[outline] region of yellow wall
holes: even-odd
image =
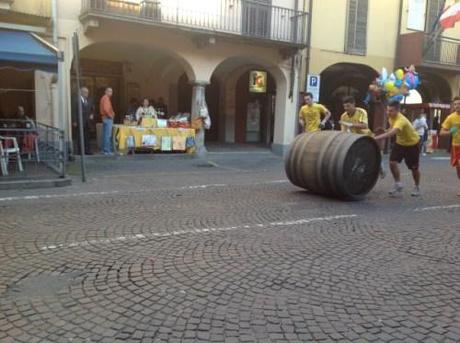
[[[28,14],[36,15],[44,17],[50,17],[51,13],[51,0],[15,0],[11,6],[11,11]]]
[[[399,3],[399,0],[390,0],[380,1],[370,0],[369,3],[367,43],[367,52],[365,56],[350,55],[344,53],[345,45],[347,18],[347,1],[327,0],[315,0],[313,8],[312,39],[312,55],[310,67],[312,73],[319,73],[332,64],[343,62],[366,64],[379,71],[383,66],[391,70],[394,65],[394,60],[396,49]]]

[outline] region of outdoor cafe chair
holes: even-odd
[[[19,146],[15,137],[10,137],[0,136],[0,162],[2,175],[7,176],[8,174],[8,166],[11,153],[16,155],[16,159],[18,166],[19,171],[23,173],[23,167],[22,163],[20,150]],[[4,144],[2,144],[5,143],[5,147]]]

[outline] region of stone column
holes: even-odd
[[[192,83],[193,87],[191,112],[192,120],[200,116],[200,111],[203,107],[207,106],[205,99],[205,89],[208,82],[196,81]],[[198,157],[202,157],[202,156],[206,155],[207,151],[205,144],[205,129],[203,128],[196,132],[196,153]]]

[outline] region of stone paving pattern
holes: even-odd
[[[408,188],[404,199],[390,199],[385,195],[392,182],[387,178],[362,202],[342,202],[318,197],[298,189],[285,181],[281,160],[271,154],[254,152],[253,154],[211,155],[210,162],[193,160],[136,160],[128,165],[120,160],[91,162],[89,183],[81,186],[76,179],[73,186],[66,189],[0,193],[0,342],[374,342],[460,342],[460,200],[454,196],[458,182],[447,161],[424,160],[424,197],[417,199],[410,198]],[[1,198],[52,195],[47,198]]]

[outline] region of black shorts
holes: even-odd
[[[390,161],[401,163],[403,159],[409,169],[418,169],[419,165],[420,155],[420,145],[418,142],[416,145],[410,146],[404,146],[397,144],[395,144],[391,152]]]

